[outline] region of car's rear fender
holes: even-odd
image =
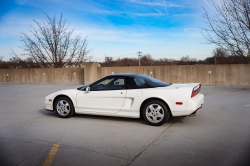
[[[171,113],[177,111],[185,111],[188,98],[190,97],[192,90],[191,88],[185,88],[181,89],[173,88],[154,88],[154,89],[142,92],[145,94],[142,94],[148,97],[144,99],[143,102],[149,98],[158,98],[164,101],[168,106],[171,112]],[[177,103],[181,103],[182,104],[177,104]]]
[[[142,113],[144,105],[149,101],[152,100],[158,100],[164,103],[168,109],[171,116],[172,116],[171,108],[170,108],[168,104],[165,100],[158,97],[152,97],[145,99],[142,103],[140,107],[140,117],[142,117]]]

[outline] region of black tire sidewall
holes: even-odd
[[[149,101],[144,105],[143,110],[143,117],[146,122],[151,125],[155,126],[159,126],[165,123],[169,118],[170,114],[169,115],[169,111],[168,109],[164,103],[158,100],[151,100]],[[163,108],[164,112],[164,118],[162,119],[163,120],[157,123],[153,123],[148,120],[146,116],[146,111],[147,107],[151,104],[158,104]]]
[[[55,108],[55,111],[59,117],[63,118],[67,118],[71,117],[74,113],[74,107],[70,99],[66,97],[61,97],[56,100],[54,108]],[[64,100],[68,102],[70,106],[70,112],[65,116],[60,115],[57,110],[56,105],[57,107],[57,103],[61,100]]]

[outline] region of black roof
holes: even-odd
[[[128,77],[136,75],[140,75],[141,74],[137,74],[127,73],[123,73],[119,74],[112,74],[107,76],[127,76]]]

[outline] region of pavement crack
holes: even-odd
[[[42,145],[38,153],[30,156],[26,158],[19,162],[16,166],[17,166],[23,162],[35,156],[39,156],[41,152],[42,148],[46,145]],[[44,160],[45,159],[43,159],[38,165]]]
[[[30,156],[26,158],[19,162],[16,166],[17,166],[26,160],[33,157],[37,155],[37,154]]]
[[[95,151],[82,148],[80,148],[72,146],[66,145],[68,146],[60,146],[59,149],[61,148],[62,149],[70,149],[70,148],[82,150],[96,153],[105,155],[113,157],[118,158],[125,160],[129,160],[126,158],[125,158],[117,156],[104,153]],[[51,146],[49,145],[45,145],[40,143],[36,143],[27,141],[19,140],[8,138],[6,138],[0,137],[0,139],[5,139],[10,140],[23,142],[28,143],[39,145],[43,145],[42,146],[39,152],[40,153],[41,153],[41,149],[45,146]],[[44,142],[48,143],[52,143],[53,142],[43,141]]]
[[[128,166],[134,162],[139,156],[153,144],[161,135],[162,137],[163,132],[164,133],[177,122],[180,118],[181,117],[178,118],[169,126],[162,132],[152,141],[149,143],[151,144],[149,144],[141,151],[129,162],[125,165]]]
[[[4,128],[16,125],[22,123],[32,120],[39,118],[43,116],[44,116],[46,115],[42,115],[37,117],[36,117],[23,121],[12,124],[5,126],[1,127],[0,130]]]
[[[0,137],[2,139],[10,140],[13,141],[17,141],[22,142],[35,144],[39,145],[43,145],[41,144],[35,143],[27,141],[19,140],[14,139],[10,138],[8,138]]]
[[[38,154],[39,155],[41,154],[39,153],[43,150],[41,149],[46,145],[42,145]]]
[[[105,155],[117,158],[125,160],[128,160],[125,158],[113,155],[100,152],[86,149],[82,148],[75,147],[69,146],[64,146],[66,147],[60,146],[59,149],[61,148],[62,149],[68,149],[72,148],[73,149],[77,149],[91,152]]]
[[[51,145],[46,145],[39,143],[29,142],[31,141],[18,140],[10,138],[6,138],[0,137],[0,139],[4,139],[14,141],[19,141],[20,142],[33,144],[38,145],[49,146]],[[53,144],[53,142],[44,141],[42,142]]]
[[[37,165],[38,166],[44,161],[45,161],[46,158],[42,159]]]
[[[131,159],[130,158],[130,154],[128,150],[129,149],[125,149],[127,150],[127,156],[128,154],[127,160]]]

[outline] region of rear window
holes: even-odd
[[[133,80],[138,88],[146,88],[161,87],[169,86],[170,84],[167,83],[151,77],[140,75],[139,76],[135,76],[133,79]]]

